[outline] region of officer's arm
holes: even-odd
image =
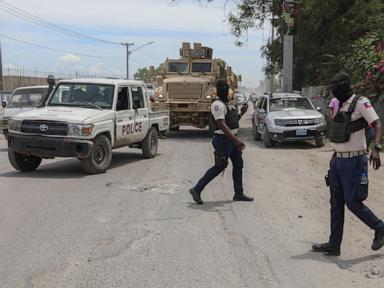
[[[239,140],[232,132],[226,124],[224,119],[219,119],[215,121],[219,129],[223,131],[224,135],[233,142],[234,142],[236,146],[239,150],[243,150],[245,147],[244,143]]]
[[[371,124],[374,128],[375,132],[375,144],[381,144],[383,135],[383,126],[382,122],[378,119]]]
[[[375,144],[381,144],[383,131],[383,126],[380,120],[377,120],[373,122],[370,124],[374,127],[375,133]],[[375,170],[379,169],[381,165],[380,153],[376,148],[372,149],[370,159],[370,163],[372,163],[373,167]]]

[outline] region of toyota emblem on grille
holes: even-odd
[[[49,128],[47,124],[41,124],[39,127],[40,131],[43,132],[47,132]]]
[[[303,120],[298,120],[298,124],[301,125],[303,124]]]

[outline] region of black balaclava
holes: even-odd
[[[228,103],[229,101],[228,96],[229,88],[228,84],[226,80],[218,80],[216,84],[217,95],[220,99],[222,101],[225,103]]]
[[[351,85],[351,81],[350,77],[347,73],[341,72],[336,74],[333,78],[331,82],[331,86],[332,94],[339,100],[341,105],[345,102],[352,96],[353,92]]]

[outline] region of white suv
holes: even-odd
[[[275,93],[271,94],[265,94],[261,96],[256,107],[252,120],[253,124],[253,138],[257,141],[262,140],[266,147],[274,146],[278,142],[305,140],[315,140],[317,147],[324,146],[325,142],[326,126],[325,116],[320,113],[320,109],[315,109],[309,99],[297,93]]]

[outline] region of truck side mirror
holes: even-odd
[[[7,105],[8,104],[4,101],[2,101],[2,106],[4,109]]]

